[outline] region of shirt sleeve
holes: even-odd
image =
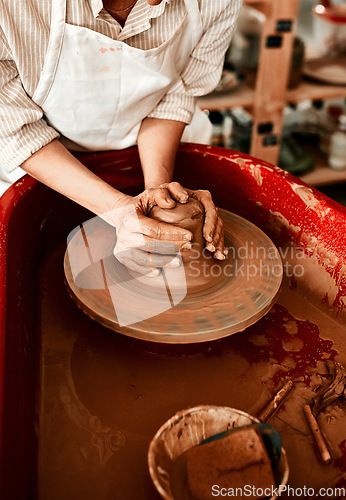
[[[59,137],[59,133],[49,126],[43,117],[43,113],[39,106],[35,104],[25,91],[21,82],[16,65],[13,60],[11,52],[3,33],[0,27],[0,171],[10,172],[19,166],[34,153],[57,137]]]
[[[201,39],[193,51],[185,68],[181,74],[179,79],[170,89],[148,117],[182,121],[189,125],[195,110],[196,97],[208,94],[215,88],[220,81],[225,54],[229,46],[237,17],[243,0],[201,0],[201,13],[204,29]]]

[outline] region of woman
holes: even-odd
[[[146,242],[173,239],[181,249],[189,247],[190,231],[160,224],[145,216],[152,205],[157,204],[163,208],[173,207],[176,200],[184,202],[191,196],[198,198],[205,207],[206,216],[204,230],[207,247],[219,259],[224,259],[227,251],[224,247],[222,225],[209,193],[202,191],[192,192],[171,181],[176,152],[181,139],[201,142],[201,132],[207,127],[199,110],[195,111],[195,97],[209,92],[218,84],[226,51],[242,0],[76,0],[34,0],[27,2],[12,0],[0,0],[0,165],[4,176],[9,175],[18,167],[98,215],[113,213],[112,223],[117,227],[117,246],[123,250],[136,239],[130,224],[120,224],[135,207]],[[121,193],[101,180],[82,165],[68,150],[101,150],[121,149],[138,144],[146,191],[133,198]],[[155,262],[142,255],[126,265],[138,270],[138,265],[155,267]]]

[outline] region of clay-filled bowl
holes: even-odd
[[[162,425],[155,435],[150,444],[148,452],[148,459],[149,471],[153,482],[160,495],[166,500],[174,500],[171,485],[171,476],[173,465],[180,456],[189,449],[199,444],[209,437],[233,428],[241,427],[260,422],[257,418],[240,410],[228,407],[202,405],[180,411]],[[285,451],[282,447],[279,460],[274,470],[275,479],[278,486],[287,484],[289,473],[289,468]],[[270,500],[277,499],[276,494]]]

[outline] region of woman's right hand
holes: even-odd
[[[148,215],[152,207],[156,205],[162,208],[174,208],[175,202],[186,203],[189,197],[187,192],[179,183],[171,182],[159,187],[148,189],[134,197],[129,196],[121,198],[112,211],[112,224],[116,227],[117,239],[114,254],[121,263],[133,271],[143,274],[156,276],[160,274],[160,268],[165,267],[175,268],[181,265],[180,251],[191,249],[192,234],[189,230],[151,219]]]

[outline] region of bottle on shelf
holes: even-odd
[[[304,60],[305,50],[305,46],[304,41],[300,38],[296,36],[294,39],[293,49],[291,63],[288,85],[289,90],[297,87],[301,81],[302,77],[302,71]]]
[[[346,168],[346,114],[344,114],[339,117],[339,125],[338,130],[333,133],[330,140],[330,147],[328,161],[330,167],[337,170],[341,170]]]
[[[227,148],[231,148],[232,141],[233,125],[233,121],[229,111],[226,111],[225,113],[223,125],[223,135],[224,147]]]
[[[330,141],[331,137],[335,131],[337,131],[340,116],[343,114],[343,106],[336,104],[332,104],[327,106],[326,105],[325,113],[323,121],[324,126],[323,126],[320,137],[320,149],[324,154],[329,154],[330,145]]]

